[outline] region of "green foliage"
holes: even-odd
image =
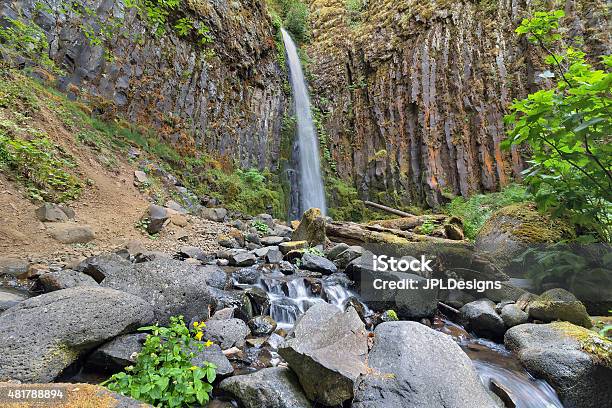
[[[385,315],[389,318],[388,319],[396,321],[399,320],[399,319],[396,312],[394,310],[390,309],[390,310],[385,311]]]
[[[309,11],[307,5],[301,0],[267,0],[268,8],[273,19],[273,23],[278,30],[282,24],[291,33],[294,40],[299,43],[303,43],[308,42],[310,38],[309,19]]]
[[[251,224],[251,226],[257,230],[259,232],[263,234],[268,234],[270,231],[270,227],[264,222],[260,220],[254,220]]]
[[[196,403],[204,406],[208,401],[216,375],[216,365],[206,362],[201,366],[193,365],[192,360],[198,351],[213,344],[198,342],[202,337],[202,330],[206,325],[197,321],[191,329],[187,327],[182,316],[171,317],[169,327],[151,326],[138,329],[152,332],[147,338],[134,366],[126,367],[125,371],[114,375],[102,384],[111,390],[151,404],[157,407],[177,407],[190,406]]]
[[[310,247],[308,248],[307,248],[302,251],[302,255],[307,253],[310,254],[323,257],[325,256],[324,252],[320,249],[316,247]],[[303,260],[300,258],[298,258],[295,263],[297,267],[301,267],[303,264]]]
[[[443,211],[448,214],[459,218],[463,221],[465,236],[470,239],[474,239],[486,221],[492,213],[501,208],[511,204],[529,201],[531,197],[527,192],[525,188],[519,185],[514,184],[508,186],[499,192],[486,194],[477,194],[466,199],[462,197],[454,197],[451,202],[444,207]]]
[[[425,235],[429,235],[430,234],[434,231],[435,227],[435,223],[430,219],[426,219],[423,223],[419,228],[420,233]]]
[[[329,208],[329,215],[336,220],[344,220],[357,222],[364,221],[365,207],[358,194],[356,188],[338,177],[326,176],[324,185],[326,192],[326,198]]]
[[[532,152],[530,167],[523,173],[540,211],[550,211],[553,216],[566,218],[578,227],[579,232],[596,234],[601,240],[609,242],[612,238],[612,145],[609,138],[612,133],[611,75],[612,57],[606,56],[601,57],[604,70],[597,70],[587,63],[583,52],[571,47],[564,47],[561,53],[556,53],[551,50],[562,37],[556,30],[564,13],[560,11],[539,12],[532,18],[523,20],[516,32],[527,37],[530,42],[537,45],[547,53],[546,63],[553,69],[541,75],[554,81],[554,87],[530,94],[527,98],[513,101],[505,122],[510,125],[509,138],[504,142],[504,146],[527,144]]]
[[[6,27],[0,26],[0,49],[9,52],[17,53],[26,57],[36,62],[46,68],[55,72],[60,73],[52,60],[48,57],[49,47],[46,35],[40,27],[31,21],[25,22],[16,19],[4,18],[6,22]]]

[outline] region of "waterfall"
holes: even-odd
[[[296,46],[289,34],[283,28],[281,30],[285,47],[290,74],[290,80],[293,92],[297,122],[299,157],[299,177],[298,187],[301,213],[313,207],[320,208],[323,214],[326,214],[326,207],[324,190],[320,164],[319,145],[316,131],[313,123],[309,96]]]

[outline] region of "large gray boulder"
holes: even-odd
[[[501,310],[501,317],[505,325],[510,328],[518,325],[527,323],[529,319],[529,315],[522,310],[515,304],[508,304],[503,306]]]
[[[313,271],[323,272],[321,273],[325,274],[331,274],[337,272],[337,268],[335,264],[331,261],[324,257],[309,253],[305,253],[302,258],[301,263],[301,268]]]
[[[50,292],[80,286],[90,286],[95,287],[100,285],[90,276],[76,271],[67,269],[58,271],[49,272],[41,275],[39,281],[46,292]]]
[[[133,295],[106,288],[86,287],[76,287],[38,296],[27,300],[0,314],[0,381],[13,379],[25,382],[51,382],[68,366],[85,353],[111,338],[148,324],[153,320],[153,310],[143,299]]]
[[[136,333],[119,336],[104,344],[93,352],[86,363],[94,365],[108,371],[120,371],[125,367],[134,364],[138,353],[140,352],[147,337],[147,333]]]
[[[205,362],[213,363],[216,367],[217,378],[223,378],[233,373],[234,369],[227,357],[226,357],[218,344],[214,344],[208,347],[203,347],[201,351],[194,347],[193,351],[196,355],[192,358],[191,363],[196,366],[203,366]]]
[[[313,406],[303,393],[297,378],[293,372],[287,368],[277,367],[275,368],[266,368],[251,374],[235,376],[222,381],[219,387],[221,390],[230,394],[245,408],[309,408]]]
[[[223,208],[202,208],[200,214],[201,217],[208,220],[218,222],[223,222],[225,218],[227,215],[227,210]]]
[[[497,340],[503,338],[506,328],[501,316],[497,314],[494,303],[487,299],[482,299],[465,304],[461,309],[461,317],[467,328],[473,331],[479,336]]]
[[[565,322],[557,322],[548,324],[525,324],[513,327],[507,331],[504,342],[507,348],[514,352],[522,364],[533,374],[548,381],[557,392],[565,408],[599,408],[607,405],[606,401],[612,401],[612,342],[587,329]]]
[[[153,307],[155,318],[161,324],[168,324],[170,316],[183,315],[186,321],[190,321],[193,317],[202,315],[203,311],[207,311],[215,303],[206,283],[206,276],[195,266],[188,263],[171,259],[160,258],[153,261],[134,264],[124,264],[120,268],[115,262],[115,267],[99,268],[104,271],[104,278],[101,282],[101,286],[120,290],[143,298]]]
[[[539,297],[529,303],[527,308],[527,312],[531,318],[548,322],[559,320],[566,321],[588,328],[592,327],[592,322],[583,303],[578,300],[573,294],[562,288],[555,288],[542,293]]]
[[[358,408],[485,408],[498,408],[482,384],[470,360],[450,336],[433,330],[419,323],[404,321],[382,323],[376,327],[373,347],[368,356],[368,362],[371,372],[360,377],[356,385],[352,408]]]
[[[244,340],[250,333],[248,326],[241,319],[235,318],[223,320],[207,320],[203,338],[206,340],[210,340],[220,345],[223,350],[228,349],[234,346],[240,346],[244,345]]]
[[[279,347],[278,352],[287,362],[290,368],[296,373],[305,392],[309,399],[318,403],[331,406],[339,405],[352,398],[354,383],[360,375],[366,372],[365,358],[367,353],[367,334],[364,325],[354,308],[350,307],[344,312],[332,305],[325,303],[317,303],[311,307],[297,322],[294,327],[293,337],[288,339]]]

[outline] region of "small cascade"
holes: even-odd
[[[326,214],[326,206],[323,182],[321,173],[319,145],[317,134],[312,118],[310,99],[296,46],[291,37],[285,30],[281,29],[284,44],[286,50],[295,107],[298,137],[297,142],[299,150],[299,174],[298,185],[300,214],[313,207],[321,209],[322,213]]]

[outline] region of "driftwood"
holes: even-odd
[[[401,217],[412,217],[415,216],[411,214],[397,209],[380,204],[369,201],[363,201],[364,204],[371,207],[384,211],[397,215]]]

